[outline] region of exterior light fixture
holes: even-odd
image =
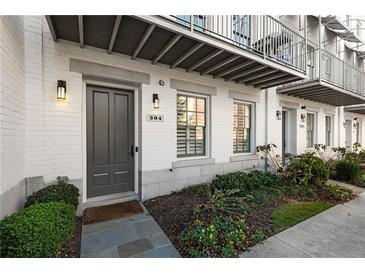
[[[277,120],[281,120],[282,118],[282,111],[278,110],[276,112],[276,116]]]
[[[347,128],[347,123],[345,122],[343,122],[343,127],[346,128]]]
[[[359,123],[357,122],[356,121],[353,125],[354,129],[358,129],[359,127]]]
[[[159,94],[154,93],[153,96],[153,103],[154,109],[159,109],[160,107],[160,101],[158,95]]]
[[[304,122],[305,122],[306,116],[305,114],[301,114],[300,118],[301,116],[301,121]]]
[[[58,80],[57,89],[57,99],[60,100],[66,100],[66,81],[62,80]]]

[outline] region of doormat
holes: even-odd
[[[139,202],[135,200],[131,201],[120,203],[103,206],[89,208],[85,209],[83,219],[85,225],[90,224],[107,221],[117,219],[123,218],[134,215],[144,213],[144,211]]]

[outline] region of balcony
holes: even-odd
[[[358,105],[347,106],[343,109],[346,111],[359,114],[364,115],[365,115],[365,104],[362,104]]]
[[[308,75],[307,79],[283,85],[278,89],[278,93],[284,94],[335,106],[345,106],[365,103],[365,73],[353,66],[346,64],[345,62],[334,55],[324,50],[319,51],[318,49],[308,53]]]
[[[270,16],[226,15],[182,15],[180,16],[46,16],[54,41],[67,40],[79,43],[80,47],[89,46],[105,49],[109,54],[114,52],[130,56],[133,59],[142,59],[149,60],[153,64],[161,63],[167,65],[172,69],[178,69],[193,73],[260,88],[266,88],[294,81],[305,78],[305,38]]]

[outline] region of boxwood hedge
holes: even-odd
[[[39,203],[23,209],[19,213],[15,213],[7,217],[0,221],[0,257],[34,257],[38,258],[47,257],[54,257],[62,246],[63,242],[71,238],[74,230],[75,222],[75,208],[71,205],[64,202],[51,202],[47,203]]]
[[[28,197],[26,202],[25,207],[29,207],[31,205],[38,203],[45,203],[53,201],[62,201],[66,203],[70,204],[77,208],[78,205],[79,189],[73,185],[62,181],[56,184],[48,186],[34,193]]]

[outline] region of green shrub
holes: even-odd
[[[212,190],[213,194],[212,199],[214,205],[221,210],[238,211],[246,210],[253,204],[264,204],[270,202],[275,197],[281,194],[281,186],[283,182],[278,176],[271,173],[254,170],[250,173],[236,172],[224,175],[217,175],[212,184]]]
[[[358,163],[354,161],[345,160],[341,160],[336,163],[336,177],[338,180],[345,181],[353,181],[358,178],[358,177],[360,173],[360,168]]]
[[[181,190],[180,193],[199,196],[201,197],[205,197],[209,198],[211,195],[211,187],[209,183],[205,183],[201,184],[189,186]]]
[[[223,218],[219,217],[214,218],[211,222],[207,223],[197,219],[193,225],[185,230],[183,232],[179,237],[180,244],[187,247],[187,257],[236,257],[239,251],[245,248],[248,238],[248,234],[247,227],[244,220],[233,220],[231,216]],[[259,233],[252,236],[253,239],[262,240],[263,235]]]
[[[294,159],[288,165],[286,169],[287,179],[292,182],[298,184],[302,184],[307,185],[314,182],[319,181],[327,181],[329,177],[329,170],[322,159],[314,155],[314,153],[305,153]]]
[[[75,210],[73,206],[62,202],[51,202],[49,203],[42,203],[36,204],[22,210],[18,213],[13,214],[0,221],[0,257],[35,257],[39,258],[46,257],[54,257],[62,246],[63,242],[67,240],[71,237],[74,230],[75,220]]]
[[[212,186],[213,190],[217,190],[224,191],[237,189],[244,193],[249,193],[254,191],[267,189],[267,187],[273,187],[281,183],[279,177],[271,173],[267,172],[257,171],[259,170],[254,170],[250,173],[238,172],[231,173],[224,175],[217,175],[213,181]]]
[[[345,188],[338,185],[333,185],[327,184],[325,185],[324,186],[324,190],[328,192],[334,199],[339,201],[343,201],[343,202],[351,200],[353,196],[353,191],[350,189]]]
[[[57,184],[51,185],[44,188],[34,193],[28,197],[26,202],[25,207],[38,203],[45,203],[53,201],[62,201],[66,203],[70,204],[77,208],[78,205],[79,189],[73,185],[66,182],[67,177],[57,177]]]

